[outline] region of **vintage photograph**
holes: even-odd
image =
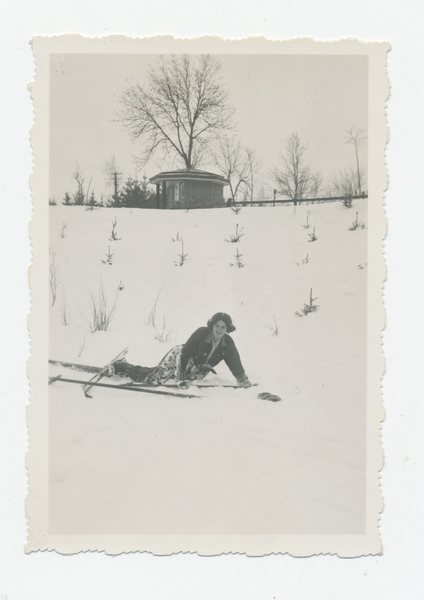
[[[386,74],[384,68],[385,46],[352,42],[332,46],[305,41],[306,46],[236,46],[217,40],[210,44],[168,43],[124,49],[115,38],[112,44],[66,36],[39,39],[38,69],[35,83],[34,174],[34,314],[33,371],[39,363],[29,415],[36,449],[29,454],[30,482],[44,491],[28,497],[28,513],[41,506],[38,525],[31,521],[27,552],[44,546],[68,553],[89,548],[116,552],[140,549],[162,554],[187,550],[207,554],[233,551],[259,555],[277,551],[303,555],[327,551],[347,556],[379,552],[378,515],[382,503],[378,487],[381,355],[378,327],[384,316],[379,298],[382,282],[381,235],[383,215]]]

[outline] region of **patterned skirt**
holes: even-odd
[[[181,352],[184,345],[178,345],[171,349],[154,369],[149,374],[145,381],[153,383],[164,383],[170,379],[175,379],[181,371]],[[209,366],[195,364],[193,358],[190,358],[187,363],[184,375],[184,379],[192,381],[198,379],[202,379],[211,371]]]

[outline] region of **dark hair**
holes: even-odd
[[[207,325],[209,329],[212,329],[213,325],[217,323],[220,320],[224,321],[227,327],[227,333],[230,333],[236,330],[236,328],[233,324],[231,317],[227,314],[222,312],[217,312],[219,313],[214,314],[212,318],[208,320]]]

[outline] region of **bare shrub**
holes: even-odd
[[[351,208],[352,206],[352,202],[353,200],[351,195],[347,195],[349,196],[344,197],[341,202],[347,208]]]
[[[315,233],[315,226],[313,229],[313,232],[309,234],[308,235],[310,239],[309,238],[309,242],[313,242],[317,240],[318,239]]]
[[[279,328],[279,326],[276,320],[274,314],[273,316],[273,323],[267,326],[270,330],[272,334],[272,336],[278,336],[280,331]]]
[[[107,331],[114,317],[118,300],[117,294],[112,300],[108,298],[102,281],[101,281],[96,292],[90,291],[89,304],[90,315],[88,321],[91,333],[98,331]]]
[[[118,241],[122,239],[120,238],[119,238],[116,231],[117,223],[117,219],[116,216],[112,223],[111,237],[108,239],[111,241]]]
[[[162,343],[167,342],[172,333],[171,331],[167,331],[166,320],[164,316],[163,321],[162,329],[158,330],[154,325],[155,333],[155,339]]]
[[[225,239],[225,241],[233,243],[235,243],[239,242],[244,235],[242,228],[239,231],[238,226],[238,224],[236,224],[236,228],[235,235],[230,235],[228,239]]]
[[[359,221],[358,218],[358,212],[356,212],[356,217],[355,221],[353,221],[351,225],[348,229],[351,231],[354,231],[359,228],[363,229],[365,228],[365,224],[363,221]]]
[[[54,306],[56,300],[57,292],[57,288],[60,281],[59,276],[59,271],[56,260],[56,251],[52,248],[50,248],[49,253],[49,283],[52,296],[52,306]]]
[[[304,259],[301,259],[301,263],[297,263],[297,265],[303,264],[307,264],[309,261],[309,256],[308,253]]]
[[[308,229],[310,227],[309,220],[309,215],[307,215],[306,224],[302,224],[302,226],[304,229]]]

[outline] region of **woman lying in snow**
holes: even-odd
[[[224,360],[241,387],[250,387],[251,383],[246,375],[236,346],[229,334],[235,330],[231,317],[227,314],[221,312],[215,314],[207,323],[207,327],[201,327],[192,334],[185,344],[176,346],[169,351],[156,367],[152,368],[143,367],[129,364],[125,360],[114,363],[110,375],[115,373],[129,376],[133,381],[160,385],[173,378],[179,386],[185,388],[189,386],[188,381],[202,379],[211,371],[216,374],[213,367]]]

